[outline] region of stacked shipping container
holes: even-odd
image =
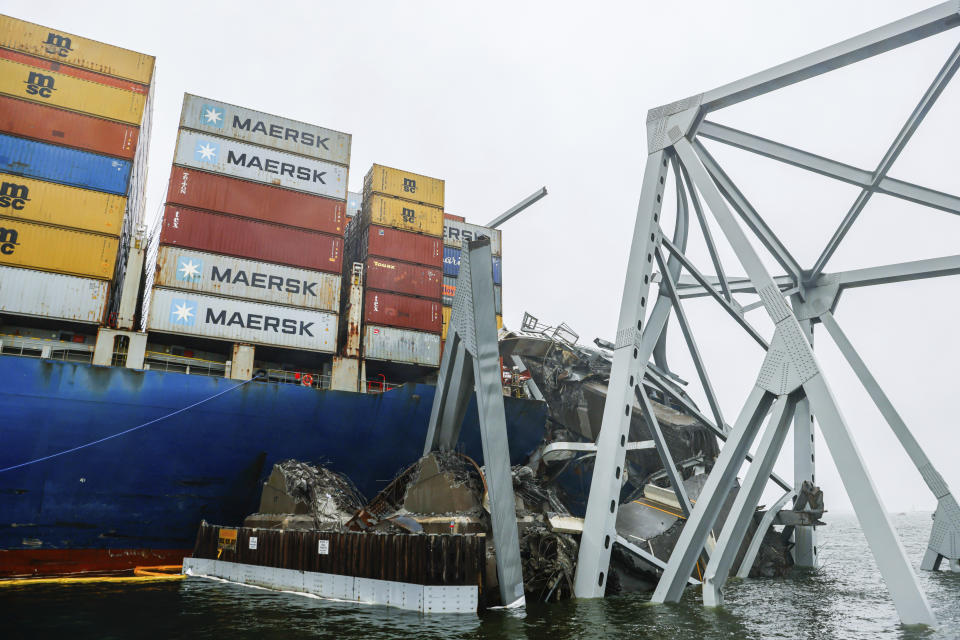
[[[332,353],[336,348],[351,135],[188,94],[185,98],[159,241],[148,324],[151,331]]]
[[[112,321],[117,306],[133,231],[143,220],[143,201],[152,96],[153,57],[0,15],[0,313],[99,324]]]
[[[446,340],[459,272],[461,252],[465,242],[485,236],[491,238],[492,264],[494,287],[494,294],[498,328],[502,328],[502,297],[501,232],[497,229],[467,223],[463,217],[445,213],[443,233],[444,246],[442,304],[443,302],[443,316],[442,339]]]
[[[392,361],[431,366],[439,366],[441,328],[442,245],[444,181],[379,165],[373,165],[364,180],[361,209],[347,227],[347,266],[355,262],[363,263],[365,276],[363,302],[362,356],[366,359]]]

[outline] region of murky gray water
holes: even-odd
[[[788,579],[735,582],[727,588],[727,606],[721,610],[701,608],[697,592],[689,591],[681,605],[651,606],[645,596],[633,595],[600,600],[528,606],[525,613],[490,612],[480,616],[423,616],[384,607],[364,607],[192,578],[174,583],[123,585],[28,586],[0,589],[0,638],[162,638],[199,637],[222,639],[366,638],[370,640],[392,638],[661,638],[960,638],[960,574],[919,572],[921,583],[941,624],[937,629],[901,627],[854,516],[833,516],[821,535],[822,568],[811,572],[797,572]],[[913,566],[917,569],[930,531],[930,514],[914,513],[893,516]]]

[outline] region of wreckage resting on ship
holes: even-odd
[[[612,355],[599,338],[590,346],[579,344],[579,338],[568,326],[544,326],[527,313],[520,332],[501,331],[499,343],[502,361],[515,364],[505,376],[504,393],[542,399],[548,407],[543,439],[522,464],[511,467],[525,595],[530,601],[554,601],[574,596],[574,575],[594,455],[588,450],[599,433]],[[349,478],[323,467],[293,460],[277,464],[263,488],[259,512],[244,519],[244,528],[258,529],[399,534],[492,534],[492,526],[485,468],[461,449],[431,452],[398,472],[392,482],[369,501],[363,498]],[[619,544],[614,551],[607,593],[653,590],[687,517],[670,487],[670,479],[653,444],[628,451],[617,523],[618,534],[645,553],[639,554]],[[676,456],[688,497],[695,502],[719,452],[717,437],[687,407],[697,407],[683,390],[684,381],[656,371],[646,390],[665,439]],[[750,576],[781,576],[793,565],[784,536],[769,526],[759,550],[751,556]],[[498,604],[494,546],[487,545],[484,589],[486,606]],[[638,402],[631,427],[631,441],[653,442]],[[718,530],[738,490],[734,486],[719,520]],[[759,526],[765,511],[756,512],[750,534]],[[705,565],[699,562],[693,580],[701,576]],[[738,567],[747,551],[745,544],[738,559]],[[661,384],[669,384],[670,394],[664,393]]]

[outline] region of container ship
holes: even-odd
[[[154,85],[154,57],[0,15],[0,380],[0,576],[118,570],[144,564],[176,563],[190,551],[199,521],[238,522],[257,505],[261,485],[276,462],[291,458],[321,462],[353,479],[364,494],[374,495],[421,452],[464,241],[483,235],[492,238],[498,321],[502,317],[501,234],[444,211],[445,181],[377,164],[368,169],[360,193],[348,192],[351,135],[195,95],[185,94],[162,217],[148,226],[144,204]],[[508,396],[506,406],[513,463],[538,446],[547,410],[542,402]],[[480,457],[476,406],[469,408],[462,442],[467,454]]]

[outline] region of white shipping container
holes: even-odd
[[[439,366],[440,356],[440,334],[435,334],[384,326],[366,324],[364,331],[364,358],[374,360],[380,360],[416,364],[435,367]]]
[[[108,298],[109,282],[105,281],[4,266],[0,266],[0,313],[24,315],[97,324],[103,321]]]
[[[450,219],[445,218],[443,233],[444,245],[455,247],[462,248],[464,241],[474,240],[482,236],[486,236],[491,238],[491,247],[492,255],[501,256],[501,234],[500,230]]]
[[[348,169],[343,166],[199,132],[180,129],[174,157],[174,164],[225,175],[342,200],[346,198]]]
[[[351,135],[317,126],[185,93],[181,115],[180,126],[186,128],[231,138],[254,144],[299,154],[343,165],[349,165],[351,149]]]
[[[158,253],[155,286],[205,293],[325,311],[339,312],[341,280],[340,275],[197,251],[171,246],[161,246]]]
[[[147,326],[149,331],[190,335],[223,340],[275,346],[330,353],[335,352],[338,321],[337,314],[263,304],[154,287]]]

